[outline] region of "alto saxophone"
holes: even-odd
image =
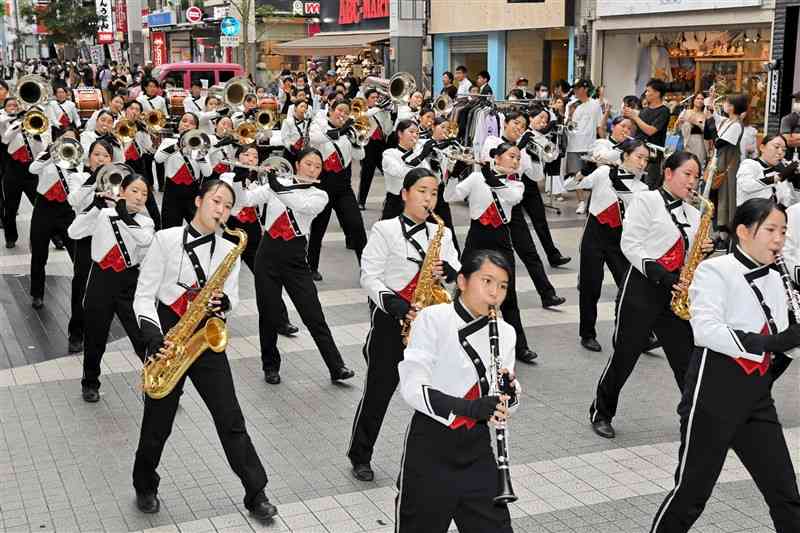
[[[411,307],[418,310],[431,305],[451,302],[450,296],[433,274],[433,267],[439,259],[441,248],[441,242],[444,236],[445,224],[443,220],[430,209],[429,213],[437,225],[437,230],[433,238],[430,242],[419,274],[418,281],[411,300]],[[410,329],[411,321],[405,318],[402,322],[401,331],[403,342],[407,346]]]
[[[684,320],[689,320],[690,316],[688,288],[693,278],[696,268],[703,259],[704,253],[702,250],[702,245],[705,240],[709,238],[712,227],[712,220],[714,212],[714,206],[709,200],[702,195],[695,195],[700,201],[703,214],[691,248],[686,260],[680,272],[679,282],[683,289],[672,291],[671,308],[675,315]]]
[[[200,327],[209,312],[208,305],[214,292],[223,288],[224,284],[247,245],[247,234],[241,229],[232,230],[225,228],[225,232],[238,238],[238,244],[225,257],[211,277],[198,293],[178,322],[166,334],[163,341],[171,343],[166,355],[154,354],[145,361],[142,373],[142,389],[151,399],[161,399],[170,393],[195,360],[207,349],[219,353],[225,350],[228,342],[228,334],[225,321],[215,316],[210,318]]]

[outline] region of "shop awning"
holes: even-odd
[[[328,56],[352,54],[357,54],[373,43],[389,39],[389,31],[383,32],[340,33],[330,34],[319,33],[312,37],[286,42],[272,47],[273,53],[282,55],[305,56]]]

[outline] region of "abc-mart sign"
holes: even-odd
[[[301,0],[295,0],[292,5],[292,11],[293,15],[298,16],[319,16],[320,14],[321,5],[320,2],[304,2]]]
[[[661,14],[680,11],[715,10],[729,8],[755,7],[763,5],[763,0],[637,0],[632,2],[628,0],[597,0],[597,17],[645,14]]]

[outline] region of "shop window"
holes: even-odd
[[[174,71],[167,74],[164,79],[166,86],[174,88],[184,89],[184,73],[181,71]]]
[[[219,81],[220,83],[224,83],[235,77],[235,71],[222,70],[218,72],[219,76]]]
[[[190,74],[191,79],[191,83],[199,81],[203,86],[203,80],[206,80],[207,87],[211,87],[215,84],[214,79],[214,75],[213,71],[191,71]]]

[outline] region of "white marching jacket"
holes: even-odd
[[[262,185],[253,189],[246,191],[244,200],[250,205],[266,204],[264,216],[264,230],[274,239],[283,239],[288,241],[309,234],[311,224],[316,216],[324,209],[329,199],[327,192],[313,185],[300,183],[292,177],[278,177],[279,188],[275,191],[268,185]]]
[[[382,157],[382,165],[386,192],[396,195],[400,195],[405,177],[408,172],[420,166],[428,169],[428,162],[424,159],[417,165],[408,164],[416,159],[420,159],[421,151],[426,141],[420,141],[413,149],[406,151],[399,147],[385,150]]]
[[[494,379],[491,368],[487,317],[473,317],[466,309],[459,299],[452,303],[429,306],[421,310],[412,324],[409,343],[398,366],[400,381],[400,392],[406,403],[416,410],[453,429],[463,426],[471,429],[475,424],[475,420],[457,415],[437,404],[435,392],[454,397],[473,400],[488,395],[490,390],[489,380]],[[516,333],[511,325],[498,318],[500,368],[507,368],[510,373],[514,373]],[[516,400],[508,406],[513,410],[517,408],[521,389],[517,380],[516,387]]]
[[[51,139],[49,130],[38,136],[33,136],[29,135],[22,130],[22,120],[15,118],[9,125],[3,134],[2,139],[3,144],[7,145],[7,152],[12,159],[22,164],[30,163],[43,151],[49,146]]]
[[[543,167],[538,161],[534,162],[525,147],[519,147],[521,156],[520,159],[520,167],[517,174],[525,176],[532,180],[539,180],[543,178]],[[490,151],[504,142],[510,142],[501,137],[493,136],[489,136],[484,142],[481,149],[480,156],[481,161],[491,161]]]
[[[159,110],[163,112],[165,116],[169,116],[169,111],[165,100],[163,96],[159,95],[152,97],[147,96],[146,94],[142,93],[135,100],[140,103],[142,107],[142,111],[146,112],[155,110]]]
[[[314,121],[310,127],[310,144],[321,151],[323,158],[323,169],[328,172],[339,173],[352,164],[353,159],[360,160],[364,158],[364,149],[360,147],[354,147],[347,135],[342,135],[335,139],[328,137],[327,132],[336,128],[326,121]]]
[[[61,128],[65,128],[71,124],[78,128],[81,127],[82,122],[75,103],[69,100],[60,103],[56,100],[52,100],[47,104],[46,113],[51,124]]]
[[[154,222],[146,215],[139,213],[130,216],[127,221],[120,217],[116,208],[107,207],[99,210],[96,206],[85,212],[78,214],[68,229],[68,234],[72,239],[77,240],[87,237],[91,237],[91,259],[103,269],[111,269],[118,272],[137,265],[143,260],[154,234]]]
[[[591,189],[592,194],[589,211],[599,222],[612,228],[621,227],[625,212],[633,199],[635,193],[649,190],[647,185],[638,178],[621,167],[613,167],[602,165],[579,182],[576,188]]]
[[[163,140],[154,157],[156,163],[165,163],[165,178],[172,180],[174,183],[182,185],[189,185],[211,175],[212,170],[207,157],[200,160],[182,154],[178,145],[178,139],[172,138],[168,138]]]
[[[70,185],[71,176],[74,172],[69,170],[65,170],[55,165],[50,156],[49,151],[44,151],[30,164],[29,171],[33,174],[38,175],[37,192],[49,200],[55,202],[66,202],[71,190]]]
[[[484,167],[481,171],[474,172],[460,182],[456,179],[451,178],[446,185],[443,198],[447,202],[467,200],[471,219],[496,228],[510,221],[512,208],[521,201],[524,191],[524,186],[521,181],[508,178],[502,175],[497,175]],[[489,186],[483,173],[491,174],[499,180],[500,186]]]
[[[780,168],[770,166],[760,159],[747,159],[741,161],[736,178],[737,191],[736,196],[737,207],[752,198],[773,198],[784,206],[792,205],[793,187],[788,181],[779,181]]]
[[[783,252],[784,259],[791,273],[794,282],[800,284],[800,204],[795,204],[786,209],[787,221],[787,229]]]
[[[103,137],[93,130],[88,130],[81,133],[80,138],[80,142],[84,151],[84,162],[88,161],[90,154],[91,145],[99,138]],[[112,163],[121,163],[125,161],[125,157],[122,148],[116,139],[106,136],[106,140],[111,144],[113,153],[112,158]]]

